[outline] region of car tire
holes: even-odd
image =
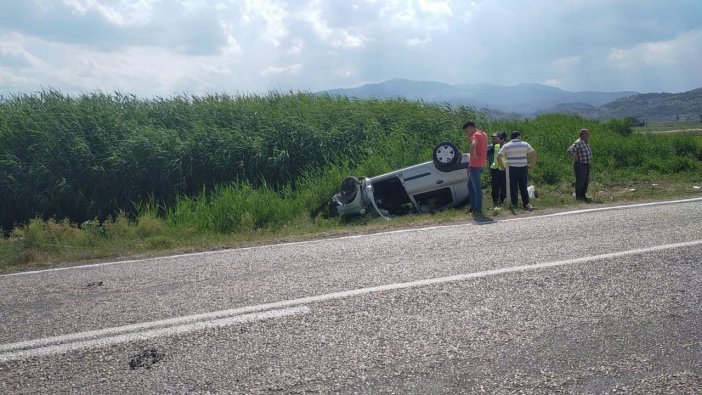
[[[456,165],[460,160],[462,155],[457,146],[451,142],[441,142],[434,147],[433,154],[433,162],[435,167],[440,171],[447,172],[455,170]]]

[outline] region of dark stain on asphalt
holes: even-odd
[[[146,349],[141,352],[133,356],[130,360],[129,364],[130,370],[135,370],[141,368],[150,369],[154,365],[164,359],[165,354],[159,352],[155,349]]]
[[[97,287],[101,286],[103,285],[103,281],[100,281],[96,282],[92,282],[87,284],[86,288]]]

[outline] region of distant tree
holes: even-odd
[[[606,129],[618,134],[625,136],[629,135],[633,133],[632,124],[632,120],[628,118],[624,119],[610,119],[604,123]]]
[[[642,127],[646,126],[646,122],[634,116],[625,117],[624,122],[627,124],[631,127]]]

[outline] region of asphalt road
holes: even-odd
[[[13,274],[0,276],[0,394],[39,393],[274,393],[410,394],[513,393],[661,393],[702,394],[702,199],[614,208],[592,205],[590,210],[518,217],[483,225],[470,223],[358,236]]]

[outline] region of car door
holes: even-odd
[[[454,195],[453,186],[447,181],[446,177],[447,173],[440,172],[434,166],[432,162],[427,162],[422,164],[403,169],[399,175],[400,180],[401,180],[417,211],[422,212],[426,212],[441,209],[453,205],[454,199]]]

